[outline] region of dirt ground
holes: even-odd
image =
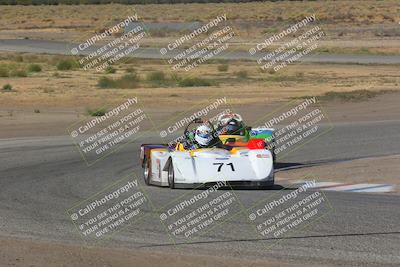
[[[81,107],[53,107],[58,102],[53,102],[52,106],[48,107],[46,102],[43,106],[30,106],[24,103],[20,106],[1,106],[0,111],[0,126],[1,124],[0,138],[12,138],[42,136],[54,136],[67,135],[67,129],[70,125],[87,117]],[[395,93],[387,93],[365,101],[357,102],[323,101],[321,104],[330,121],[334,123],[369,121],[398,120],[400,112],[400,92]],[[268,98],[260,97],[258,103],[249,104],[247,103],[236,103],[231,106],[235,112],[242,114],[243,118],[249,122],[257,120],[261,114],[266,114],[284,105],[289,100],[272,101]],[[143,106],[145,111],[151,118],[155,122],[160,122],[167,117],[180,112],[188,110],[194,102],[185,103],[184,101],[179,102],[179,105],[174,104],[176,100],[172,100],[171,104],[153,106],[157,104]],[[40,113],[34,113],[35,107],[39,109]],[[189,96],[186,98],[194,100],[197,98]],[[136,95],[132,94],[131,97]]]

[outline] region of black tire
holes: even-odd
[[[146,157],[145,157],[143,161],[143,175],[144,181],[146,185],[150,185],[150,178],[151,174],[150,173],[150,168],[149,164],[150,164]]]
[[[271,151],[274,165],[276,164],[276,158],[275,149],[274,149]]]
[[[172,161],[171,161],[168,167],[168,183],[170,188],[173,189],[175,188],[175,183],[174,170],[173,166]]]

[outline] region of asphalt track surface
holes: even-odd
[[[71,49],[77,45],[75,44],[65,42],[42,40],[18,39],[4,39],[0,41],[0,51],[24,52],[54,54],[71,55]],[[392,55],[391,56],[375,55],[327,54],[314,54],[304,56],[298,60],[303,62],[326,63],[345,63],[368,64],[400,64],[400,56]],[[165,56],[162,56],[158,48],[152,48],[140,48],[128,56],[140,58],[164,59],[172,57],[180,53],[182,50],[175,50],[169,53]],[[255,60],[263,55],[262,53],[257,53],[256,56],[251,56],[247,51],[224,51],[212,58],[216,59],[237,60]],[[83,52],[82,55],[87,55],[99,48],[95,46],[92,46]]]
[[[159,214],[153,209],[144,210],[147,217],[144,222],[131,224],[107,240],[103,240],[97,245],[109,247],[122,247],[137,248],[154,251],[180,251],[192,253],[283,260],[291,262],[361,266],[380,266],[385,265],[400,266],[400,198],[395,195],[382,195],[355,193],[325,192],[331,206],[329,212],[305,227],[278,238],[263,238],[259,235],[253,235],[249,229],[249,222],[245,213],[232,217],[201,239],[174,241],[169,238],[159,219]],[[128,143],[120,150],[92,166],[87,166],[68,136],[31,138],[5,139],[0,140],[0,236],[72,243],[84,245],[83,241],[66,212],[70,208],[76,203],[85,199],[126,175],[140,172],[138,164],[138,148],[141,142],[157,142],[157,134],[153,133],[132,143]],[[373,122],[336,124],[332,130],[316,140],[297,150],[281,161],[280,167],[300,167],[304,165],[319,164],[364,157],[400,154],[400,143],[397,136],[400,131],[400,121],[381,121]],[[292,191],[291,189],[283,190],[285,184],[280,184],[273,190],[233,190],[245,207],[253,205],[254,201],[272,197],[277,198]],[[144,186],[146,193],[156,207],[161,207],[164,203],[194,191]]]

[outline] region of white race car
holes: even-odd
[[[232,186],[239,185],[264,186],[272,187],[274,184],[274,177],[273,156],[271,151],[267,150],[264,139],[253,139],[248,142],[247,146],[235,146],[235,142],[231,140],[216,147],[189,150],[185,149],[184,143],[178,142],[174,148],[170,148],[166,145],[160,144],[141,144],[141,150],[140,157],[145,183],[149,185],[169,186],[171,188],[192,188],[204,185],[206,186],[217,182],[226,181]],[[188,127],[193,123],[205,123],[200,119],[196,119],[186,127],[184,135],[185,137],[189,136]],[[210,122],[210,127],[214,129]]]

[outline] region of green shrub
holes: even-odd
[[[366,101],[372,98],[385,94],[397,92],[395,90],[385,89],[386,90],[372,91],[364,89],[359,89],[361,90],[357,90],[341,92],[329,91],[320,96],[318,96],[318,99],[322,101],[334,101],[353,102]],[[310,98],[313,96],[305,95],[307,96],[295,97],[293,98],[295,99],[305,99]]]
[[[178,82],[180,79],[179,75],[177,73],[173,73],[170,75],[170,79],[174,81]]]
[[[0,77],[9,77],[9,73],[8,69],[4,66],[0,66]]]
[[[100,108],[92,110],[93,109],[87,108],[87,110],[86,110],[88,115],[93,116],[104,116],[107,112],[108,111],[104,108]]]
[[[27,77],[27,72],[25,70],[19,69],[15,69],[10,71],[10,76],[15,77]]]
[[[159,86],[164,85],[166,85],[167,81],[166,77],[165,76],[164,72],[160,71],[155,71],[148,74],[147,73],[146,80],[149,82],[153,85]]]
[[[24,61],[22,56],[20,55],[19,55],[15,57],[15,61],[18,62],[23,62]]]
[[[44,88],[43,91],[43,93],[51,93],[55,91],[54,89],[48,88]]]
[[[159,81],[163,81],[165,80],[165,76],[163,72],[161,71],[154,71],[156,72],[152,72],[148,74],[146,78],[147,78],[148,81],[154,81],[158,82]]]
[[[98,82],[98,86],[101,88],[120,88],[124,89],[129,88],[135,88],[137,87],[139,83],[139,79],[137,75],[135,74],[128,74],[116,79],[112,79],[104,76],[100,78]]]
[[[204,86],[210,86],[214,84],[210,81],[206,79],[194,77],[194,78],[187,77],[189,78],[178,79],[178,85],[182,87],[187,87]]]
[[[134,68],[130,67],[126,69],[126,72],[129,73],[135,73],[136,71]]]
[[[28,71],[31,72],[41,72],[42,70],[41,66],[38,64],[30,64],[28,67]]]
[[[13,90],[12,85],[8,84],[5,84],[2,88],[3,91],[12,91]]]
[[[117,88],[135,88],[138,86],[139,82],[139,77],[135,74],[127,74],[116,80],[115,80]]]
[[[217,67],[218,71],[223,72],[224,72],[228,71],[229,65],[227,64],[223,64],[221,65],[220,65]]]
[[[108,66],[105,70],[105,72],[111,74],[116,73],[116,69],[114,67],[110,66]]]
[[[385,93],[388,91],[382,90],[381,92],[377,91],[373,91],[362,89],[361,90],[357,90],[345,92],[341,92],[329,91],[320,97],[318,97],[322,100],[329,101],[335,100],[344,101],[361,101],[369,99],[377,96],[383,93]]]
[[[27,71],[26,71],[24,66],[20,64],[12,63],[8,64],[0,64],[0,77],[27,77]]]
[[[235,73],[235,75],[238,76],[236,77],[240,79],[244,79],[248,77],[248,75],[247,71],[243,70],[241,70]]]
[[[114,80],[113,80],[110,78],[104,76],[100,78],[98,82],[98,86],[101,88],[114,88]]]
[[[38,109],[34,109],[34,113],[40,113],[40,110]]]
[[[68,60],[62,60],[58,62],[57,67],[58,70],[70,70],[78,67],[79,66],[77,62],[76,61],[71,59],[66,59]]]

